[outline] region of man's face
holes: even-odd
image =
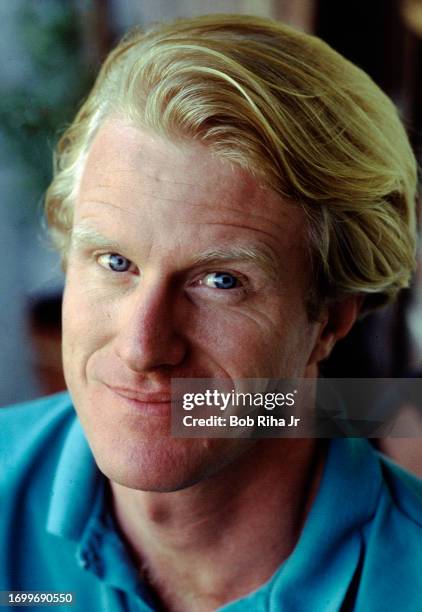
[[[129,487],[147,490],[175,490],[199,481],[236,459],[246,448],[244,440],[222,440],[174,439],[169,435],[171,378],[290,378],[306,376],[308,362],[320,328],[309,322],[305,307],[309,265],[306,253],[304,213],[258,183],[247,172],[214,157],[206,147],[197,143],[178,145],[135,128],[116,117],[108,120],[98,132],[88,155],[75,206],[73,237],[69,253],[63,315],[63,348],[66,379],[77,410],[100,469],[111,479]]]

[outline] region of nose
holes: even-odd
[[[186,313],[183,313],[183,297],[177,295],[162,283],[155,282],[145,283],[141,282],[134,292],[125,297],[118,317],[119,323],[119,328],[115,342],[116,351],[118,355],[128,368],[138,373],[145,373],[159,369],[165,366],[178,366],[183,360],[187,351],[187,341],[183,338],[182,319],[186,319]]]

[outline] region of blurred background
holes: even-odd
[[[146,26],[154,21],[215,12],[251,13],[269,16],[321,37],[344,55],[367,71],[398,106],[419,159],[422,152],[422,0],[355,0],[349,3],[330,0],[16,0],[0,2],[0,19],[2,26],[0,49],[2,68],[0,80],[0,245],[3,264],[0,269],[0,406],[60,390],[64,387],[60,356],[60,307],[63,279],[58,258],[49,245],[42,218],[43,195],[51,177],[51,160],[54,144],[88,91],[98,68],[108,51],[128,27],[137,24]],[[360,322],[351,336],[338,346],[332,358],[324,367],[327,376],[378,377],[396,377],[422,374],[422,276],[420,272],[412,288],[403,293],[398,303]]]

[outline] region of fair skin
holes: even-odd
[[[283,378],[316,377],[318,361],[327,355],[338,337],[346,334],[357,314],[357,303],[349,299],[332,314],[325,312],[319,322],[309,322],[305,304],[309,267],[303,211],[262,185],[245,171],[215,157],[201,143],[174,143],[132,126],[116,116],[107,120],[94,139],[86,161],[75,205],[73,237],[68,257],[63,316],[63,357],[67,383],[98,465],[110,481],[113,508],[123,535],[165,610],[207,612],[254,589],[267,580],[294,547],[321,474],[322,452],[313,440],[184,439],[169,436],[171,378]],[[229,274],[229,287],[221,288],[219,272]]]

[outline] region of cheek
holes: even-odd
[[[292,359],[293,355],[297,354],[300,343],[295,325],[289,318],[280,316],[278,309],[270,314],[259,312],[244,312],[218,309],[199,309],[191,319],[189,327],[192,340],[200,349],[206,355],[232,378],[252,377],[275,377],[279,375],[280,371],[285,372],[288,364]]]
[[[109,320],[104,310],[104,303],[95,291],[91,291],[71,273],[68,274],[63,299],[62,325],[63,329],[63,357],[65,372],[79,367],[82,361],[87,359],[103,341],[105,330],[104,321]]]
[[[64,332],[68,331],[70,332],[77,331],[82,334],[89,333],[93,329],[101,329],[103,322],[110,319],[110,315],[107,311],[111,300],[105,298],[104,291],[98,283],[94,282],[86,272],[83,266],[72,264],[68,269],[63,299],[63,324]],[[78,341],[85,339],[83,335],[77,338]]]

